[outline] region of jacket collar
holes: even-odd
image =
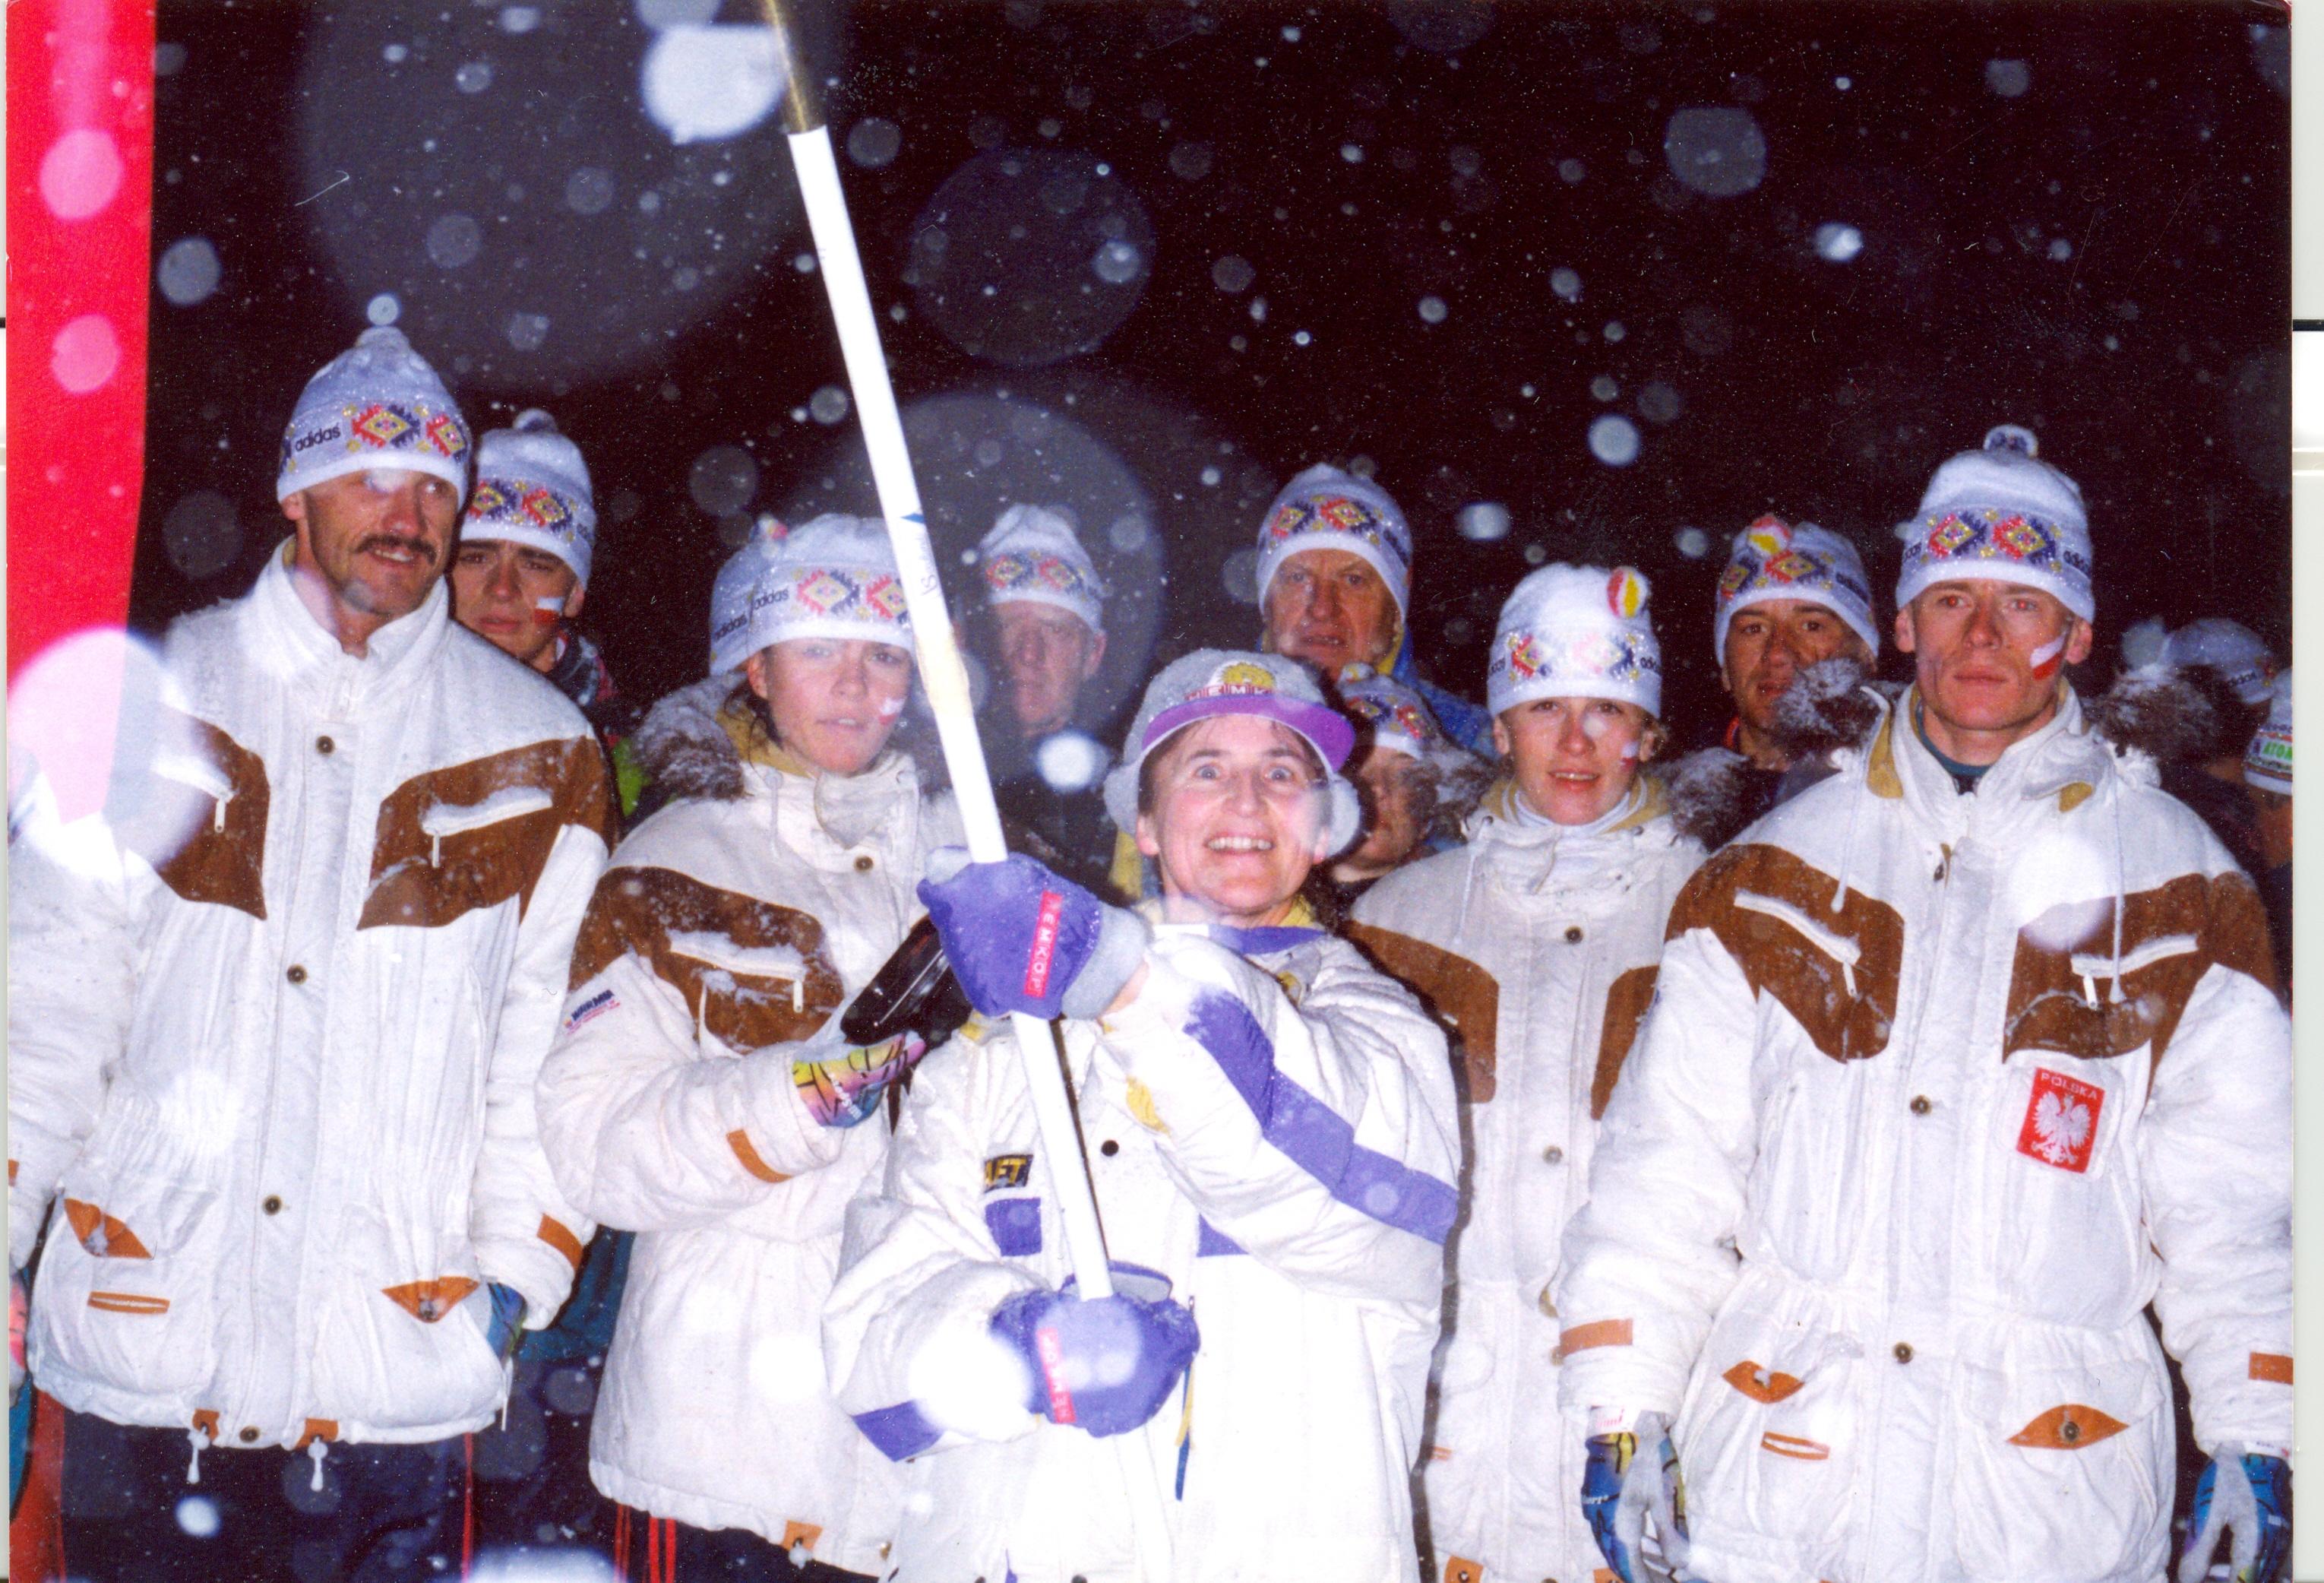
[[[2069,812],[2091,797],[2115,771],[2113,754],[2089,729],[2078,694],[2061,680],[2058,711],[2042,727],[2012,744],[1985,773],[1973,797],[1958,793],[1950,773],[1921,741],[1912,724],[1912,712],[1918,705],[1917,687],[1909,690],[1888,711],[1865,755],[1865,784],[1877,797],[1903,800],[1917,815],[1948,829],[1971,822],[1993,829],[2010,828],[2032,811]]]
[[[403,690],[437,663],[450,629],[448,596],[439,577],[417,611],[383,625],[369,637],[364,656],[347,654],[300,598],[290,566],[296,541],[286,538],[278,552],[269,556],[243,606],[252,628],[254,658],[281,679],[315,684],[323,690],[313,701],[332,710],[357,708],[370,699]]]

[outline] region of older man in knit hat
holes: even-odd
[[[633,809],[643,779],[621,746],[639,711],[620,697],[600,649],[574,625],[586,599],[598,523],[588,470],[580,451],[544,410],[531,409],[519,414],[511,428],[486,431],[477,448],[475,487],[467,505],[449,577],[456,621],[548,678],[588,717],[614,763],[623,811]]]
[[[997,649],[998,681],[985,711],[984,737],[997,798],[1015,844],[1087,884],[1102,884],[1115,842],[1099,788],[1111,758],[1093,731],[1104,722],[1093,717],[1087,693],[1108,650],[1102,605],[1109,593],[1064,508],[1020,503],[1004,509],[979,545],[978,562]]]
[[[537,1136],[532,1083],[554,1031],[578,922],[605,857],[612,813],[603,759],[576,708],[451,619],[442,583],[468,474],[469,430],[434,372],[393,328],[374,328],[314,376],[290,414],[276,488],[292,531],[245,595],[177,621],[162,643],[163,687],[100,815],[29,824],[11,847],[9,1018],[12,1273],[21,1275],[49,1226],[32,1285],[30,1371],[67,1412],[64,1509],[107,1513],[63,1524],[69,1570],[99,1577],[131,1557],[160,1575],[217,1576],[222,1541],[245,1576],[403,1576],[458,1548],[465,1436],[497,1416],[517,1327],[557,1312],[592,1227],[558,1191]],[[312,1536],[263,1520],[290,1491],[335,1513]],[[232,1525],[223,1541],[174,1515],[194,1481]]]
[[[2205,1467],[2179,1576],[2195,1579],[2230,1540],[2239,1577],[2276,1578],[2288,1551],[2292,1418],[2291,1054],[2260,903],[2250,883],[2198,818],[2154,785],[2151,762],[2099,736],[2063,671],[2091,646],[2093,543],[2080,493],[2023,429],[2005,424],[1937,469],[1904,537],[1895,635],[1916,675],[1864,747],[1703,864],[1673,905],[1652,1013],[1612,1091],[1583,1208],[1563,1239],[1560,1400],[1593,1463],[1583,1490],[1609,1568],[1637,1583],[1642,1513],[1657,1507],[1665,1554],[1687,1575],[1729,1583],[1801,1578],[2158,1578],[2170,1562],[2175,1438],[2163,1348],[2181,1363]],[[1671,1510],[1684,1458],[1684,1520]]]
[[[1264,617],[1262,648],[1307,662],[1323,678],[1336,678],[1351,662],[1368,665],[1420,693],[1447,736],[1480,758],[1492,756],[1491,719],[1483,708],[1421,678],[1413,660],[1406,625],[1413,553],[1412,534],[1398,504],[1380,486],[1326,463],[1302,471],[1275,497],[1259,532],[1256,580]]]

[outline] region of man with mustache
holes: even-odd
[[[2169,1562],[2175,1444],[2163,1348],[2181,1364],[2205,1467],[2179,1577],[2196,1579],[2228,1538],[2236,1578],[2270,1583],[2288,1557],[2292,1415],[2291,1051],[2259,897],[2202,820],[2156,785],[2153,761],[2102,737],[2063,672],[2092,646],[2092,542],[2080,491],[2023,429],[2004,424],[1936,470],[1904,538],[1895,636],[1916,673],[1868,743],[1698,869],[1672,908],[1653,1012],[1612,1092],[1583,1208],[1563,1241],[1560,1400],[1591,1460],[1582,1498],[1614,1572],[1642,1583],[1641,1513],[1656,1509],[1664,1556],[1684,1575],[1719,1583],[1799,1578],[2155,1578]]]
[[[215,1575],[214,1528],[179,1516],[196,1481],[246,1575],[400,1576],[458,1546],[465,1436],[497,1415],[517,1331],[558,1311],[593,1227],[558,1193],[538,1141],[532,1084],[557,1023],[574,939],[612,829],[607,775],[586,720],[555,689],[452,622],[442,584],[468,475],[470,431],[434,371],[395,329],[373,328],[310,380],[284,433],[276,492],[293,530],[246,595],[177,621],[162,642],[160,696],[128,708],[106,807],[67,821],[33,766],[11,855],[8,1013],[11,1276],[21,1281],[59,1199],[32,1282],[29,1372],[65,1412],[65,1551],[75,1576],[111,1576],[126,1559],[171,1575]],[[288,1494],[327,1525],[272,1521]]]

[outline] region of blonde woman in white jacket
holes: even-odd
[[[1633,570],[1553,565],[1527,576],[1503,606],[1488,672],[1494,739],[1508,772],[1468,825],[1468,843],[1388,875],[1356,903],[1351,937],[1454,1027],[1468,1137],[1464,1213],[1449,1257],[1445,1343],[1423,1465],[1425,1532],[1434,1553],[1431,1576],[1446,1583],[1589,1579],[1604,1562],[1574,1497],[1582,1482],[1581,1447],[1543,1417],[1556,1394],[1558,1323],[1549,1299],[1563,1225],[1583,1201],[1595,1126],[1653,992],[1666,915],[1702,849],[1679,832],[1661,785],[1640,770],[1661,741],[1659,653],[1646,611],[1646,582]]]
[[[623,840],[593,900],[576,949],[563,1030],[539,1087],[543,1139],[558,1181],[596,1219],[638,1233],[591,1438],[592,1480],[624,1509],[616,1521],[617,1563],[742,1569],[752,1578],[832,1578],[881,1572],[899,1517],[896,1480],[825,1388],[817,1321],[836,1264],[844,1205],[888,1153],[884,1089],[919,1053],[913,1038],[869,1051],[845,1047],[836,1014],[876,972],[921,912],[913,892],[928,846],[954,838],[948,805],[927,801],[912,759],[890,746],[912,679],[910,637],[884,531],[875,523],[829,515],[742,553],[762,562],[737,611],[714,611],[714,677],[661,704],[636,740],[669,804]]]

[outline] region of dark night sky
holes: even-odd
[[[1277,484],[1310,461],[1365,458],[1414,521],[1418,652],[1439,678],[1474,690],[1498,602],[1534,559],[1629,560],[1649,574],[1682,726],[1709,715],[1708,607],[1726,535],[1766,508],[1849,532],[1885,590],[1896,565],[1892,534],[1936,463],[2004,419],[2028,424],[2086,492],[2097,537],[2102,646],[2135,616],[2233,613],[2280,643],[2288,638],[2289,117],[2283,6],[2273,5],[1835,5],[1017,4],[859,5],[823,29],[832,125],[900,400],[955,396],[914,433],[939,542],[964,546],[1005,495],[1045,492],[1077,504],[1125,594],[1115,686],[1195,642],[1248,643],[1257,620],[1221,580]],[[149,459],[134,612],[143,626],[242,588],[281,529],[271,488],[279,430],[306,375],[350,340],[382,292],[482,430],[545,403],[588,455],[605,522],[587,615],[629,692],[648,698],[699,673],[709,580],[741,511],[869,509],[852,413],[827,423],[844,375],[774,116],[733,139],[672,144],[640,91],[654,22],[715,2],[293,6],[165,4],[160,19],[154,253],[205,240],[222,272],[208,296],[154,303]],[[1665,148],[1680,110],[1743,110],[1765,144],[1765,177],[1736,196],[1695,191]],[[1637,459],[1609,467],[1587,438],[1608,413],[1635,425]],[[1463,505],[1506,505],[1507,537],[1473,542],[1454,527]],[[1821,227],[1861,238],[1844,262],[1819,252]],[[1682,553],[1685,527],[1709,533],[1707,559]],[[757,477],[719,477],[739,445]]]

